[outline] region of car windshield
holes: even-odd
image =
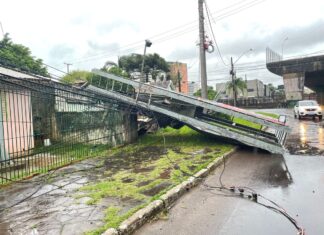
[[[300,101],[299,104],[299,106],[318,106],[317,102],[315,101]]]

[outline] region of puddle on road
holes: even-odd
[[[300,121],[296,121],[292,122],[292,133],[288,137],[286,143],[287,148],[291,154],[302,155],[324,155],[324,129],[321,122],[318,122],[310,120],[302,120]]]
[[[287,125],[291,128],[291,132],[287,137],[285,146],[288,150],[290,154],[295,155],[311,155],[324,156],[324,121],[319,121],[317,117],[314,121],[312,118],[305,118],[301,120],[294,118],[293,108],[289,109],[262,109],[263,112],[273,113],[281,115],[285,115],[287,118]],[[252,110],[255,111],[261,111],[259,110]]]
[[[316,120],[309,119],[299,120],[290,118],[289,125],[292,129],[292,131],[289,135],[286,142],[286,147],[291,154],[300,155],[315,155],[324,156],[324,122],[319,122],[316,118]]]

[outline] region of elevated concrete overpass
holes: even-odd
[[[282,76],[284,84],[286,97],[287,101],[294,101],[302,99],[305,86],[315,91],[317,95],[317,99],[320,104],[324,106],[324,55],[320,55],[298,58],[294,59],[282,60],[281,56],[277,53],[271,50],[272,49],[267,49],[267,61],[266,65],[268,70],[273,73],[277,75]]]

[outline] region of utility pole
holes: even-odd
[[[233,106],[237,107],[236,106],[236,98],[237,94],[236,96],[235,82],[235,78],[234,65],[232,57],[231,58],[231,66],[230,75],[232,76],[232,80],[233,96]]]
[[[200,68],[201,88],[201,94],[202,98],[207,99],[207,82],[206,63],[206,58],[205,49],[204,45],[205,41],[204,22],[203,7],[204,0],[198,0],[199,21],[199,38],[200,64]]]
[[[65,63],[64,61],[64,63],[67,67],[67,74],[69,74],[69,67],[73,64],[69,63]]]
[[[177,73],[177,77],[179,89],[180,94],[181,92],[181,75],[179,69],[178,69]]]

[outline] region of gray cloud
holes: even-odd
[[[84,56],[88,59],[99,59],[111,56],[112,55],[117,55],[120,48],[120,45],[117,43],[106,43],[102,44],[94,41],[87,41],[88,49]]]
[[[90,17],[86,14],[81,14],[83,15],[79,15],[75,17],[70,20],[71,24],[78,25],[84,24],[90,21]]]
[[[56,44],[51,48],[49,52],[49,56],[52,60],[65,58],[70,57],[74,54],[74,49],[66,44]]]
[[[117,43],[109,43],[101,44],[94,41],[88,41],[87,43],[89,47],[92,52],[98,52],[111,51],[118,50],[119,48],[119,44]]]
[[[253,53],[255,54],[264,53],[267,46],[268,46],[277,51],[281,52],[282,43],[284,38],[288,37],[288,41],[285,42],[285,51],[294,52],[312,46],[319,44],[324,42],[323,34],[324,30],[323,26],[324,22],[323,20],[319,20],[309,25],[301,27],[289,27],[283,28],[274,32],[269,33],[263,28],[259,25],[253,25],[251,32],[243,35],[232,41],[229,41],[221,45],[221,49],[224,55],[233,56],[239,56],[243,52],[250,48],[253,48]]]
[[[179,60],[190,59],[196,57],[197,57],[197,48],[178,48],[170,53],[166,59],[169,60],[175,60],[173,61]]]
[[[115,20],[113,21],[108,23],[100,24],[96,27],[98,34],[102,35],[104,34],[111,33],[113,30],[118,29],[125,27],[133,29],[134,31],[138,31],[140,29],[134,23],[123,20]]]
[[[283,28],[274,32],[268,32],[263,26],[256,23],[250,26],[250,32],[238,36],[233,40],[228,40],[224,43],[220,43],[219,47],[223,57],[228,58],[232,57],[237,58],[244,52],[253,47],[253,51],[249,56],[256,56],[261,54],[265,54],[265,50],[268,46],[281,54],[282,43],[284,38],[288,37],[288,39],[284,45],[284,51],[287,52],[294,53],[322,43],[324,43],[324,36],[323,38],[324,30],[324,20],[319,20],[309,25],[301,27],[289,27]],[[184,49],[176,49],[170,53],[168,59],[188,59],[197,57],[196,48],[194,47]],[[218,56],[215,49],[215,52],[209,55],[210,59]],[[227,28],[226,23],[222,27]]]

